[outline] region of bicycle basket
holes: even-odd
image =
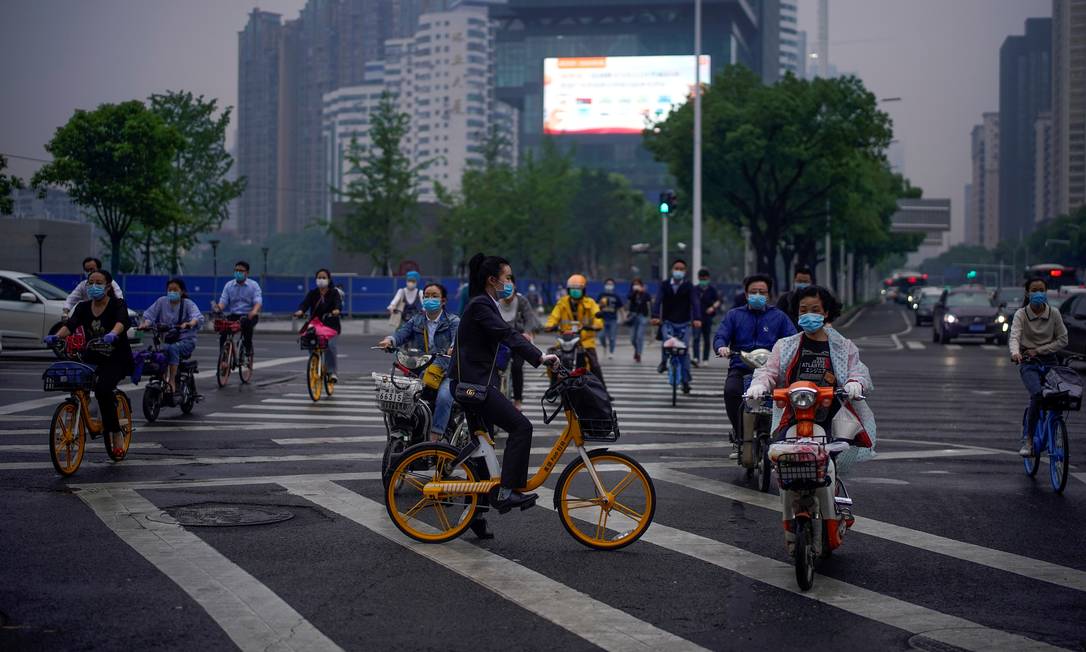
[[[809,490],[828,486],[830,479],[827,473],[829,457],[821,447],[815,452],[804,452],[782,453],[775,456],[774,464],[776,468],[779,487],[784,490]]]
[[[578,415],[578,420],[584,441],[605,442],[614,442],[618,440],[620,435],[617,414],[612,410],[611,418],[605,419],[582,418]]]
[[[215,333],[232,332],[240,331],[241,326],[239,321],[224,319],[215,319],[213,323]]]
[[[302,350],[313,350],[325,348],[326,344],[326,340],[320,338],[314,333],[308,333],[302,335],[299,339],[299,345]]]
[[[50,365],[42,375],[44,391],[62,391],[89,390],[93,387],[95,371],[94,367],[83,363],[67,361],[59,361]]]
[[[1077,372],[1069,367],[1052,367],[1046,372],[1042,392],[1044,408],[1049,410],[1068,411],[1076,411],[1081,409],[1083,389],[1083,381]]]
[[[408,378],[395,378],[385,374],[372,373],[375,384],[375,398],[377,406],[382,412],[408,415],[414,411],[414,395],[422,390],[422,383],[418,379]]]

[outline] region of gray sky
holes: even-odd
[[[45,158],[43,145],[76,108],[92,108],[100,103],[140,98],[169,89],[184,89],[220,99],[220,105],[236,105],[237,35],[253,5],[294,18],[306,0],[0,0],[0,61],[5,62],[0,107],[0,152]],[[984,111],[998,109],[998,50],[1006,35],[1022,33],[1025,17],[1051,15],[1051,0],[830,0],[830,60],[842,72],[857,73],[879,97],[900,96],[903,101],[886,105],[905,153],[904,172],[931,197],[950,197],[956,220],[961,221],[963,185],[970,180],[969,132]],[[817,0],[799,0],[801,26],[815,39]],[[11,160],[11,170],[25,177],[33,173],[37,163]]]

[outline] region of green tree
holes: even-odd
[[[94,218],[109,238],[111,247],[111,269],[115,274],[119,269],[122,243],[134,223],[163,224],[177,215],[177,205],[167,187],[171,174],[171,163],[181,143],[180,135],[139,101],[128,101],[118,104],[104,104],[92,111],[77,110],[71,119],[57,131],[45,148],[53,157],[53,161],[44,165],[33,177],[32,184],[43,192],[46,186],[57,186],[66,190],[75,203],[92,209]]]
[[[7,175],[1,174],[8,164],[6,157],[0,154],[0,214],[12,214],[14,203],[12,195],[13,191],[24,187],[23,181],[19,177],[12,175]]]
[[[749,69],[738,65],[726,68],[703,94],[703,204],[706,216],[731,222],[734,227],[749,229],[759,269],[774,274],[780,243],[791,241],[792,248],[799,248],[798,236],[814,243],[824,231],[831,206],[845,206],[857,188],[857,173],[885,161],[884,152],[893,137],[889,117],[878,109],[875,98],[856,77],[800,80],[791,75],[768,87]],[[659,161],[665,162],[681,188],[692,186],[693,103],[687,103],[671,113],[667,120],[644,133],[646,146]]]
[[[220,113],[215,99],[206,100],[203,96],[194,97],[191,92],[168,91],[164,94],[151,95],[150,109],[180,135],[183,142],[174,156],[168,188],[179,209],[178,216],[162,229],[151,234],[153,246],[167,251],[172,273],[178,274],[180,255],[196,243],[198,236],[218,229],[228,215],[228,204],[243,193],[246,183],[244,178],[232,181],[226,178],[234,162],[225,145],[225,136],[232,110],[229,106]]]
[[[629,266],[631,245],[641,241],[643,236],[658,228],[658,213],[648,203],[642,194],[631,188],[627,179],[619,175],[596,169],[581,169],[576,172],[576,182],[570,209],[571,225],[581,225],[577,234],[577,243],[573,250],[573,267],[596,279],[610,275],[625,275]]]
[[[433,159],[412,165],[401,146],[410,125],[410,115],[398,111],[393,96],[386,91],[382,96],[377,110],[370,115],[369,136],[371,145],[366,149],[353,140],[346,155],[348,165],[355,175],[344,190],[333,188],[334,192],[346,198],[350,208],[342,223],[328,222],[322,223],[344,251],[366,254],[386,274],[390,273],[391,262],[399,258],[403,250],[395,234],[409,232],[415,223],[421,173],[432,164]]]

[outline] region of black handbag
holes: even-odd
[[[495,356],[491,369],[488,376],[488,382],[484,385],[463,382],[458,380],[456,386],[454,393],[454,400],[462,406],[469,407],[477,407],[483,404],[486,400],[489,387],[489,383],[493,376],[500,344],[497,350],[496,348]],[[459,337],[459,328],[457,334],[456,352],[457,358],[457,374],[459,380],[461,376],[460,352]]]

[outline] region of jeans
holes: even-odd
[[[631,342],[634,348],[635,354],[639,355],[643,352],[644,342],[644,337],[646,326],[648,322],[648,317],[641,315],[633,315],[631,322]]]
[[[600,348],[604,349],[613,354],[615,349],[618,329],[618,323],[617,318],[609,321],[604,321],[604,328],[600,335]]]
[[[451,415],[453,403],[453,396],[450,387],[450,377],[445,377],[438,389],[435,401],[431,431],[432,433],[443,434],[447,428]]]
[[[683,341],[687,348],[687,354],[682,356],[678,360],[680,371],[680,376],[682,384],[689,384],[691,379],[690,352],[690,332],[689,323],[682,323],[680,324],[667,321],[662,321],[662,334],[664,341],[673,336]],[[666,361],[666,352],[662,346],[662,360]]]
[[[164,345],[166,349],[167,363],[170,365],[178,365],[182,359],[189,357],[195,349],[196,343],[195,338],[186,338],[174,343]]]
[[[1044,382],[1043,366],[1057,364],[1057,359],[1051,355],[1037,358],[1035,361],[1025,362],[1019,365],[1020,377],[1030,396],[1030,401],[1027,416],[1026,432],[1031,435],[1035,432],[1040,413],[1040,407]]]
[[[330,374],[337,374],[338,337],[332,337],[327,340],[327,345],[324,358],[326,371]]]

